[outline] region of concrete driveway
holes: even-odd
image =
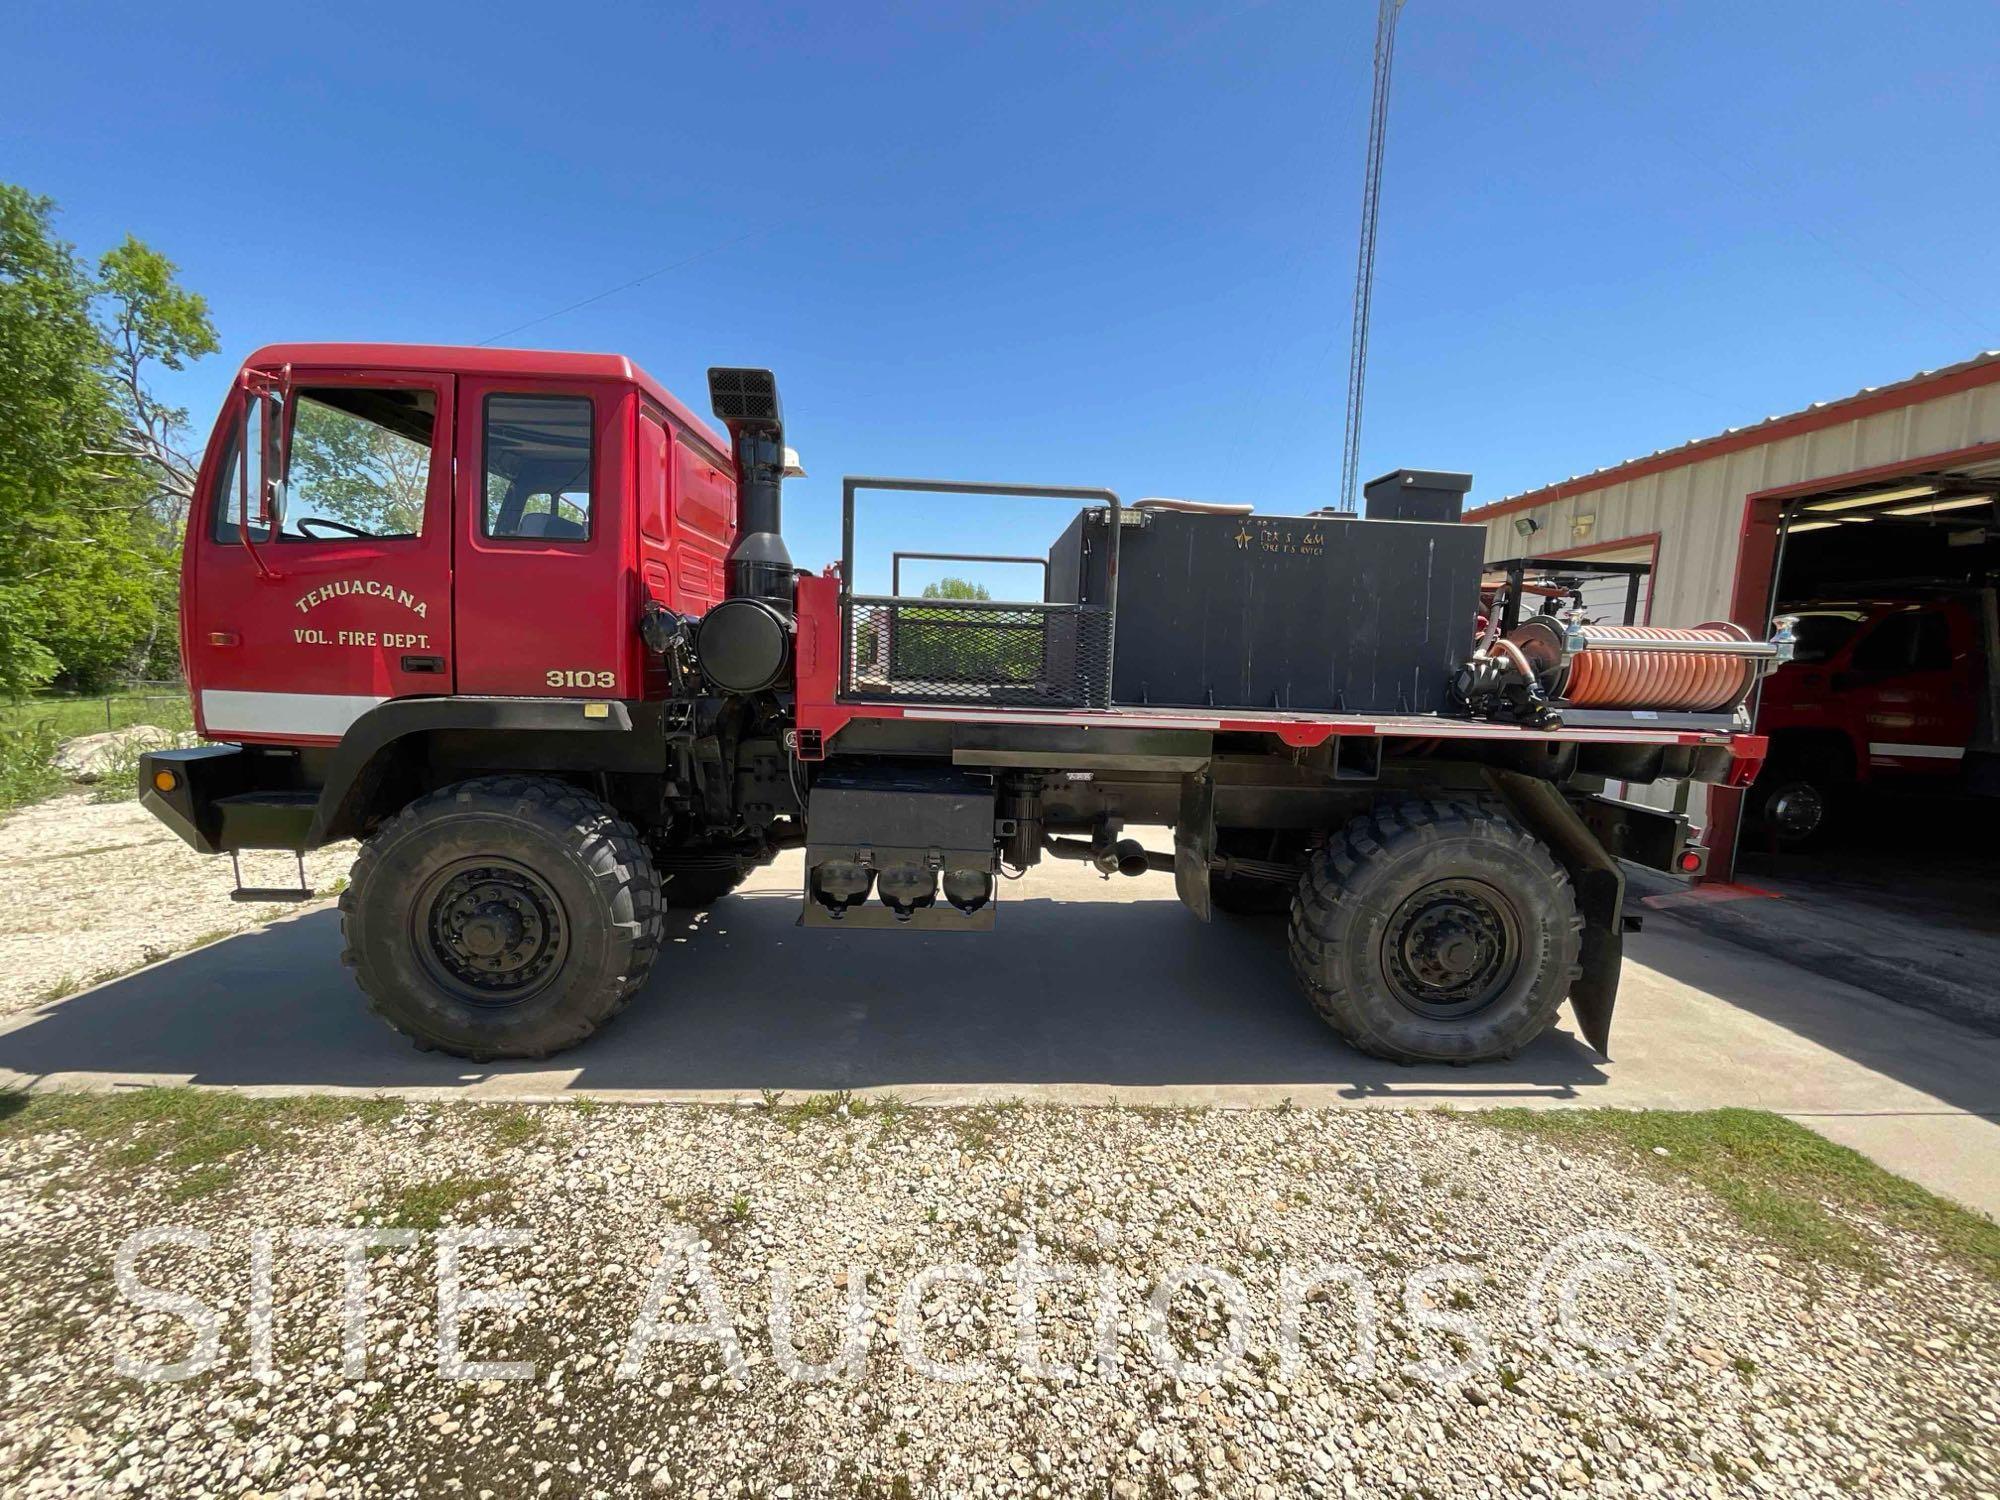
[[[648,990],[598,1039],[549,1063],[478,1066],[415,1050],[368,1015],[339,962],[338,916],[327,908],[175,958],[10,1020],[0,1032],[0,1080],[88,1088],[143,1081],[221,1085],[259,1092],[316,1089],[387,1091],[487,1099],[593,1095],[688,1101],[753,1099],[759,1090],[886,1089],[916,1102],[965,1102],[996,1097],[1266,1107],[1288,1098],[1300,1106],[1754,1106],[1782,1112],[1953,1198],[2000,1214],[2000,1039],[1713,939],[1663,913],[1632,939],[1609,1063],[1561,1028],[1511,1062],[1466,1069],[1388,1066],[1346,1050],[1318,1022],[1290,980],[1279,922],[1223,919],[1204,929],[1175,902],[1169,876],[1104,881],[1081,865],[1046,865],[1004,890],[998,932],[984,936],[808,932],[793,926],[800,858],[794,853],[708,912],[678,919]]]

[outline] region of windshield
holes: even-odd
[[[1796,641],[1792,660],[1797,663],[1814,663],[1825,662],[1840,651],[1855,635],[1867,618],[1865,612],[1857,610],[1825,610],[1798,614],[1793,632]]]

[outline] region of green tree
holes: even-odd
[[[152,502],[161,521],[177,537],[186,519],[200,458],[190,445],[187,410],[160,402],[148,385],[148,371],[155,366],[178,372],[219,347],[205,299],[177,284],[178,266],[131,235],[99,261],[99,293],[109,304],[106,333],[114,355],[110,375],[123,426],[122,441],[126,452],[141,465],[156,493]]]
[[[151,399],[144,375],[153,363],[176,368],[216,347],[205,306],[175,285],[173,266],[133,239],[111,252],[96,276],[55,233],[53,201],[0,182],[0,692],[14,697],[52,680],[89,688],[127,674],[152,645],[173,638],[175,550],[193,480],[194,461],[172,443],[186,416]]]
[[[991,601],[990,590],[985,586],[955,577],[946,577],[936,582],[924,585],[921,596],[928,599]]]
[[[17,187],[0,184],[0,690],[15,695],[49,680],[63,668],[55,643],[69,578],[88,571],[102,531],[100,506],[115,502],[116,477],[91,458],[117,440],[116,414],[100,374],[108,352],[91,316],[92,280],[70,247],[52,234],[53,203]]]

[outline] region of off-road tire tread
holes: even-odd
[[[1294,974],[1319,1016],[1348,1045],[1370,1056],[1398,1063],[1489,1060],[1509,1057],[1547,1030],[1581,970],[1578,958],[1584,921],[1576,906],[1570,878],[1541,842],[1508,815],[1497,800],[1414,799],[1380,803],[1353,818],[1314,854],[1294,897],[1288,931],[1288,950]],[[1556,958],[1560,982],[1546,986],[1512,1016],[1491,1047],[1463,1057],[1415,1053],[1397,1043],[1362,1007],[1328,983],[1353,915],[1343,902],[1366,901],[1370,873],[1390,856],[1426,842],[1465,836],[1492,841],[1525,856],[1555,891],[1563,920]]]
[[[502,775],[456,782],[420,797],[382,824],[361,847],[339,900],[343,940],[342,963],[352,971],[371,1012],[423,1051],[439,1050],[483,1062],[502,1056],[539,1059],[581,1043],[622,1011],[644,984],[665,940],[665,911],[650,854],[636,829],[601,800],[554,778]],[[572,1014],[552,1033],[537,1038],[533,1047],[507,1051],[467,1051],[442,1037],[418,1033],[400,1019],[392,998],[371,990],[353,944],[351,928],[358,899],[372,877],[381,851],[414,827],[443,812],[470,808],[481,803],[493,811],[529,816],[547,824],[559,824],[592,872],[610,909],[621,891],[629,893],[634,921],[612,925],[632,932],[628,969],[616,984],[603,986],[601,1003]]]

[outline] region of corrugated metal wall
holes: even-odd
[[[1593,551],[1656,532],[1660,536],[1658,564],[1652,583],[1652,622],[1663,625],[1691,625],[1727,617],[1733,592],[1746,497],[1753,493],[2000,441],[2000,382],[1877,413],[1851,421],[1710,458],[1694,454],[1682,465],[1487,519],[1487,560],[1588,548]],[[1656,805],[1670,805],[1675,787],[1634,788]],[[1698,824],[1705,821],[1705,788],[1695,787],[1688,810]],[[1542,529],[1524,540],[1515,523],[1529,515],[1540,521]]]

